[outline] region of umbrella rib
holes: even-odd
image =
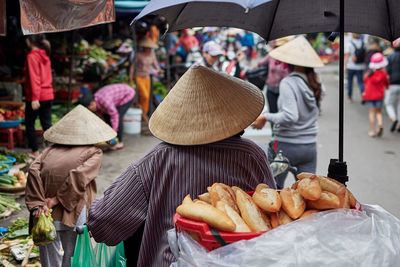
[[[179,18],[182,13],[188,4],[189,3],[185,3],[182,8],[179,12],[178,14],[174,20],[171,26],[171,28],[175,26],[174,25],[176,24],[176,22]]]
[[[268,33],[266,37],[267,37],[266,41],[268,42],[270,37],[271,31],[272,33],[272,28],[274,24],[275,19],[278,7],[279,7],[280,1],[281,0],[276,0],[276,2],[277,2],[275,6],[273,15],[271,21],[270,25],[271,25],[268,31]]]
[[[387,12],[388,17],[389,27],[390,41],[393,41],[394,37],[393,39],[392,26],[392,22],[391,15],[390,11],[389,4],[388,0],[385,0]]]

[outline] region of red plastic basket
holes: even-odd
[[[175,226],[178,231],[184,231],[188,233],[191,237],[197,241],[204,247],[209,251],[211,251],[222,246],[236,242],[242,240],[248,240],[259,236],[265,232],[236,233],[230,232],[224,232],[212,229],[206,223],[183,218],[183,217],[178,214],[174,214],[174,222]]]
[[[208,224],[204,222],[196,221],[184,218],[176,213],[173,219],[177,231],[183,231],[187,232],[190,236],[198,242],[209,251],[211,251],[225,245],[233,243],[242,240],[248,240],[257,237],[261,235],[266,232],[235,233],[237,232],[224,232],[220,231],[210,228]],[[247,192],[250,196],[253,195],[254,191],[250,191],[252,192]]]

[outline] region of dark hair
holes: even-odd
[[[314,68],[305,68],[305,72],[307,77],[309,87],[313,92],[316,99],[318,108],[320,107],[320,103],[322,92],[322,86],[319,80],[318,76],[314,70]]]
[[[29,35],[27,38],[28,41],[32,44],[37,47],[45,50],[47,55],[50,56],[51,50],[50,42],[47,40],[44,34],[37,34],[35,35]]]
[[[86,107],[88,107],[90,104],[94,99],[93,95],[91,93],[88,93],[81,95],[78,101],[78,103]]]

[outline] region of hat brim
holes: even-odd
[[[377,63],[371,62],[369,63],[369,67],[370,69],[374,69],[374,70],[383,68],[387,67],[388,63],[387,59],[386,58],[381,62]]]

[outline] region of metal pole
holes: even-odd
[[[69,112],[71,108],[72,96],[72,88],[73,70],[75,54],[74,44],[75,36],[75,31],[74,29],[71,33],[71,52],[69,74],[68,94],[67,111]]]
[[[345,11],[344,0],[340,0],[339,30],[340,42],[340,50],[339,73],[339,152],[338,159],[331,159],[328,170],[328,176],[344,184],[348,181],[347,170],[347,164],[344,160],[343,153],[344,155],[344,46],[345,20],[344,13]]]
[[[339,84],[339,138],[339,162],[343,162],[344,146],[344,30],[344,0],[340,0],[340,30],[339,28],[340,36],[340,49]]]

